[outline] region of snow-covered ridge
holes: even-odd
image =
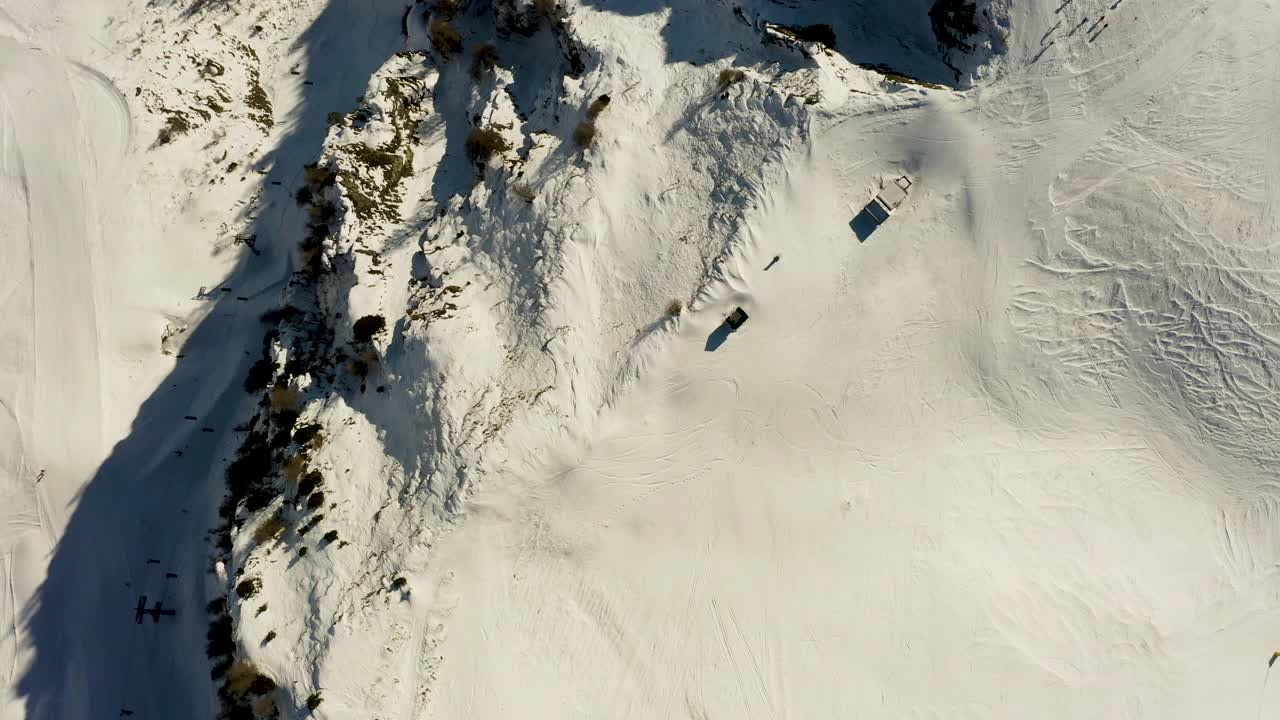
[[[305,267],[284,298],[289,311],[264,350],[278,370],[264,396],[263,423],[275,398],[296,393],[299,415],[292,428],[318,426],[325,441],[313,450],[286,441],[280,472],[324,477],[304,487],[317,501],[284,485],[281,499],[240,517],[228,586],[245,590],[231,612],[245,657],[297,697],[357,679],[328,673],[328,658],[345,656],[379,636],[422,647],[414,673],[430,672],[432,633],[408,621],[408,588],[429,557],[430,540],[492,467],[508,472],[532,448],[529,428],[551,423],[570,439],[584,430],[637,369],[636,343],[679,319],[662,317],[671,301],[694,305],[735,246],[742,214],[785,174],[780,160],[803,137],[826,70],[807,68],[784,51],[752,49],[758,31],[734,20],[727,5],[704,10],[705,22],[730,22],[738,29],[744,80],[724,85],[717,66],[653,75],[662,55],[616,55],[618,48],[594,42],[591,32],[617,32],[588,10],[534,21],[531,33],[500,33],[493,20],[473,11],[447,18],[411,9],[405,21],[411,36],[443,20],[496,49],[497,65],[479,70],[432,47],[398,53],[375,74],[359,107],[331,116],[328,140],[299,198],[309,207],[310,229],[302,244]],[[474,130],[498,132],[506,149],[478,159],[465,147]],[[353,338],[354,320],[377,317],[387,328],[370,339]],[[272,516],[286,526],[270,543],[251,537]],[[662,240],[645,252],[628,239],[641,226]],[[272,610],[248,612],[266,595],[272,607],[306,608],[294,618]],[[574,137],[584,121],[598,129],[589,147]],[[305,677],[275,653],[307,657]],[[362,684],[362,704],[382,694]],[[246,641],[273,633],[271,642],[258,646]],[[587,111],[604,94],[604,109]],[[331,527],[338,540],[320,540]]]
[[[0,655],[15,675],[0,718],[174,717],[510,717],[1206,717],[1254,714],[1262,665],[1279,635],[1275,472],[1277,288],[1272,287],[1277,176],[1274,11],[1263,0],[1035,3],[598,0],[187,2],[135,2],[99,36],[96,62],[58,58],[29,12],[0,17],[0,56],[25,72],[0,75],[0,197],[17,241],[0,245],[17,278],[0,301],[13,322],[0,340],[0,430],[0,497],[11,507],[0,565],[11,589],[0,601]],[[914,184],[887,221],[867,229],[854,214],[900,175]],[[175,610],[165,615],[131,617],[141,597]],[[22,572],[52,550],[43,588]],[[720,321],[738,307],[751,318],[732,334]],[[941,16],[958,33],[937,47]]]
[[[287,716],[324,705],[326,712],[392,707],[410,682],[415,705],[425,702],[449,598],[411,592],[438,535],[449,528],[487,477],[536,469],[575,447],[657,356],[687,310],[701,312],[734,283],[729,260],[770,240],[755,235],[743,218],[767,204],[809,146],[815,114],[878,112],[919,103],[921,96],[803,38],[773,32],[794,18],[719,2],[627,10],[591,2],[373,3],[367,8],[316,0],[273,7],[202,1],[131,4],[101,38],[123,49],[112,71],[126,128],[142,159],[136,169],[157,233],[178,249],[159,249],[186,298],[154,330],[171,365],[152,370],[162,387],[139,411],[135,428],[102,468],[66,537],[94,536],[118,511],[105,497],[129,486],[156,515],[175,511],[176,498],[146,490],[176,475],[195,478],[181,495],[182,513],[211,528],[211,575],[129,567],[139,544],[168,548],[156,564],[203,566],[203,543],[184,527],[144,524],[101,548],[121,565],[98,572],[131,578],[123,587],[186,608],[169,639],[172,648],[206,647],[218,698],[201,694],[207,667],[195,657],[170,667],[155,653],[43,694],[41,680],[110,662],[108,648],[145,641],[122,634],[66,664],[50,640],[92,625],[102,609],[49,602],[95,562],[63,545],[32,628],[41,651],[23,687],[35,714],[66,716],[65,694],[92,708],[149,673],[172,673],[164,691],[127,700],[144,714],[184,698],[193,712],[217,704],[227,715]],[[381,670],[351,674],[341,657],[380,657]],[[240,386],[257,405],[245,411]]]

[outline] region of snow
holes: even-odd
[[[1280,714],[1264,662],[1280,640],[1275,428],[1280,288],[1275,287],[1277,14],[1266,1],[984,3],[974,54],[935,52],[925,2],[846,4],[648,0],[564,2],[551,20],[523,0],[474,1],[452,18],[468,53],[449,61],[431,47],[426,3],[305,0],[284,4],[0,1],[0,263],[0,572],[0,718],[215,717],[237,703],[284,717],[1214,717]],[[260,497],[224,508],[226,464],[260,442],[271,454]],[[914,184],[890,220],[866,230],[853,215],[906,174]],[[275,683],[227,701],[222,676],[235,658]],[[476,164],[465,156],[471,128],[492,128],[511,146]],[[786,29],[821,21],[834,25],[837,48],[790,40]],[[139,594],[178,610],[158,623],[132,621]],[[246,393],[245,376],[260,357],[274,362],[272,386]],[[493,42],[499,66],[472,74],[470,47]],[[387,327],[365,343],[352,323],[375,314]],[[736,306],[751,319],[732,334],[721,323]],[[220,626],[233,655],[205,654]],[[589,148],[573,139],[585,121],[596,129]],[[295,315],[272,322],[261,315],[285,304]]]

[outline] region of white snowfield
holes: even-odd
[[[497,34],[490,9],[522,13],[529,2],[473,2],[453,21],[467,43],[496,42],[499,66],[473,79],[469,56],[447,62],[429,49],[424,3],[302,0],[277,7],[105,0],[92,6],[0,0],[0,679],[0,718],[214,718],[220,711],[206,650],[206,603],[226,599],[238,657],[275,681],[258,715],[286,718],[1280,718],[1280,692],[1266,662],[1280,644],[1280,137],[1280,13],[1269,0],[984,2],[983,41],[1005,45],[958,90],[902,84],[850,61],[946,80],[947,66],[920,60],[929,2],[904,2],[880,31],[851,4],[644,0],[562,0],[565,33]],[[253,533],[268,517],[305,518],[304,499],[286,493],[258,512],[240,511],[230,553],[210,554],[225,468],[255,407],[241,385],[261,346],[261,312],[305,297],[346,344],[353,319],[376,313],[388,321],[367,379],[311,372],[289,379],[325,438],[306,466],[323,472],[323,523],[261,541]],[[312,286],[292,275],[309,214],[292,199],[311,161],[338,172],[322,197],[341,211],[320,251],[326,272]],[[386,214],[363,214],[355,191],[395,174],[359,166],[363,148],[412,145]],[[835,24],[841,50],[761,42],[763,21]],[[860,229],[851,213],[905,174],[911,191],[882,226]],[[169,112],[225,91],[232,100],[167,143],[156,140]],[[461,154],[470,126],[496,127],[512,145],[478,172]],[[573,130],[599,95],[610,95],[589,149],[574,146]],[[275,125],[241,104],[260,76]],[[140,594],[178,612],[134,624]],[[565,75],[562,43],[578,47],[584,71]],[[299,350],[286,335],[273,347],[281,366]],[[738,306],[750,319],[731,334],[721,323]],[[252,598],[230,591],[243,576],[261,582]],[[745,76],[722,87],[717,74],[734,66]],[[231,239],[252,234],[257,255]]]

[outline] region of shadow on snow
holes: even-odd
[[[744,0],[731,6],[699,0],[583,0],[584,4],[601,11],[634,17],[670,10],[661,34],[666,43],[667,61],[701,64],[726,58],[732,46],[723,39],[736,28],[747,30],[738,51],[746,50],[746,43],[760,42],[764,35],[753,27],[767,22],[797,28],[812,25],[830,25],[836,40],[834,49],[852,63],[929,83],[951,86],[963,85],[965,78],[989,59],[989,52],[980,49],[970,53],[945,50],[935,37],[929,13],[936,0],[848,0],[840,3],[827,0]]]
[[[129,430],[83,489],[50,561],[47,577],[22,617],[32,663],[16,684],[30,720],[66,720],[113,717],[127,707],[137,718],[212,717],[218,710],[205,646],[208,629],[207,602],[226,593],[211,573],[208,531],[220,523],[217,512],[224,490],[223,469],[240,442],[232,427],[247,419],[252,398],[241,388],[249,365],[259,356],[263,331],[259,316],[275,305],[293,270],[293,249],[306,221],[290,194],[300,183],[303,165],[319,158],[329,110],[349,108],[373,74],[399,47],[401,7],[389,2],[379,12],[346,0],[332,0],[297,42],[307,72],[297,80],[310,80],[293,115],[278,119],[284,137],[257,163],[266,205],[247,232],[257,234],[258,257],[245,250],[223,284],[234,292],[217,294],[204,318],[193,328],[174,368],[140,408]],[[134,608],[141,594],[178,612],[158,622],[135,623]],[[286,715],[298,704],[282,687],[277,696]],[[217,0],[199,0],[191,11],[217,6]]]

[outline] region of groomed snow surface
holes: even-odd
[[[992,2],[984,29],[1009,28],[959,91],[898,83],[853,63],[887,62],[878,51],[761,42],[763,22],[817,23],[823,4],[724,3],[704,0],[567,0],[555,22],[499,33],[493,14],[526,12],[527,2],[473,2],[452,21],[467,43],[496,42],[499,66],[476,80],[467,57],[448,61],[431,50],[424,4],[300,0],[285,7],[102,1],[95,6],[0,0],[0,610],[0,718],[208,718],[220,712],[206,652],[207,602],[226,600],[237,653],[276,683],[258,709],[285,718],[1280,718],[1280,678],[1269,678],[1267,660],[1280,644],[1280,137],[1280,13],[1266,0]],[[315,369],[278,379],[299,395],[299,422],[320,424],[325,440],[305,461],[323,474],[323,522],[253,540],[266,517],[315,518],[291,490],[238,520],[231,550],[210,554],[224,470],[256,409],[241,385],[262,344],[261,313],[285,301],[324,320],[342,344],[361,315],[386,317],[368,378]],[[302,281],[295,246],[327,202],[339,211],[320,250],[321,279]],[[861,227],[853,214],[904,173],[913,179],[909,196],[879,227]],[[469,126],[497,127],[512,145],[478,171],[462,155]],[[293,198],[313,161],[337,173],[308,211]],[[356,162],[392,142],[409,148],[398,176]],[[573,130],[599,95],[610,95],[589,149],[574,144]],[[386,181],[391,212],[362,214],[355,193]],[[137,626],[132,609],[143,593],[179,614]],[[169,143],[156,136],[177,108],[203,119]],[[839,4],[837,39],[879,37]],[[884,56],[908,65],[919,52],[918,31],[910,44],[883,37]],[[271,124],[243,97],[259,80],[272,100]],[[303,347],[287,330],[270,347],[281,367]],[[738,306],[751,318],[732,333],[721,322]],[[261,583],[248,599],[230,591],[244,577]],[[718,72],[733,66],[744,78],[721,87]],[[211,97],[226,113],[190,110]]]

